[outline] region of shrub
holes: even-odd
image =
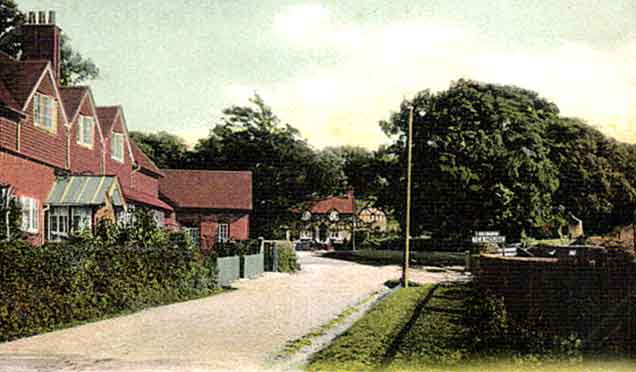
[[[105,222],[99,224],[97,237],[93,238],[78,236],[65,243],[50,243],[40,247],[33,247],[23,242],[0,243],[0,296],[0,342],[48,331],[73,322],[90,320],[126,311],[208,295],[217,289],[215,255],[204,256],[200,250],[178,235],[143,229],[143,225],[148,222],[140,221],[121,228]],[[133,237],[131,241],[120,242],[123,236]]]
[[[277,250],[277,256],[278,260],[277,265],[277,270],[280,272],[288,272],[292,273],[300,270],[300,265],[298,262],[296,253],[290,241],[282,240],[276,242],[275,246]]]

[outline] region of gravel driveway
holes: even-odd
[[[198,300],[158,307],[133,314],[7,343],[0,344],[0,370],[9,372],[28,371],[250,371],[267,369],[268,355],[281,349],[288,340],[299,337],[336,316],[345,308],[358,302],[380,288],[386,280],[399,278],[399,268],[395,266],[376,267],[317,257],[302,252],[301,259],[303,270],[295,275],[268,273],[257,279],[235,283],[236,290]],[[447,274],[419,272],[412,276],[415,281],[434,282],[447,278]]]

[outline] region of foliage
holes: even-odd
[[[282,123],[260,97],[256,94],[251,100],[251,106],[242,107],[234,106],[224,110],[221,122],[214,127],[208,138],[200,141],[196,146],[192,155],[192,167],[204,169],[249,170],[253,172],[253,190],[254,208],[251,218],[254,236],[283,237],[285,232],[279,228],[290,223],[293,217],[289,210],[294,206],[317,195],[325,195],[333,192],[332,185],[323,181],[329,178],[329,169],[321,163],[315,152],[300,136],[298,130],[287,124]]]
[[[23,241],[0,243],[0,280],[3,284],[0,289],[0,342],[48,331],[75,322],[91,320],[110,315],[156,305],[208,295],[217,289],[215,256],[204,257],[198,248],[194,248],[184,240],[174,239],[169,235],[159,240],[151,232],[139,233],[139,224],[118,228],[105,222],[100,225],[101,236],[94,239],[79,238],[63,243],[50,243],[40,247],[33,247]],[[133,240],[123,244],[118,240],[123,236],[139,237],[152,236],[150,241]],[[103,235],[105,231],[115,232],[111,235]]]
[[[549,159],[549,143],[544,139],[548,124],[558,117],[558,107],[539,97],[537,93],[511,86],[502,86],[459,79],[448,90],[435,94],[425,91],[419,93],[412,100],[403,102],[399,112],[394,113],[389,121],[381,123],[386,133],[394,137],[392,152],[398,159],[404,159],[407,124],[410,108],[414,106],[413,206],[414,235],[430,230],[435,236],[450,237],[465,237],[475,230],[498,230],[514,240],[524,230],[535,235],[545,235],[560,227],[552,207],[552,194],[558,187],[558,169]],[[391,178],[395,189],[403,189],[404,176]],[[401,211],[404,200],[400,196],[391,202]]]
[[[293,248],[292,243],[288,241],[283,240],[281,241],[276,241],[275,248],[277,250],[277,254],[278,262],[276,263],[278,272],[284,272],[291,273],[299,271],[301,268],[295,251]]]
[[[177,169],[186,168],[189,163],[189,154],[187,145],[183,139],[175,135],[162,131],[155,133],[147,133],[132,131],[128,133],[146,155],[152,159],[159,168],[173,168]]]
[[[260,244],[259,240],[254,239],[250,240],[238,241],[231,240],[224,242],[217,242],[214,246],[214,251],[218,257],[223,257],[238,256],[251,255],[260,253]]]
[[[60,67],[61,71],[60,82],[62,86],[69,86],[78,84],[82,82],[98,78],[100,74],[98,67],[89,59],[83,57],[80,53],[73,49],[70,43],[70,39],[67,35],[62,34],[60,40]],[[25,14],[19,10],[16,4],[13,0],[7,0],[0,3],[0,51],[8,54],[13,57],[17,58],[22,50],[22,26],[26,19]]]
[[[622,144],[608,138],[599,131],[577,119],[561,118],[550,122],[546,133],[551,147],[550,157],[559,170],[559,187],[553,197],[555,205],[560,206],[582,220],[586,234],[604,234],[613,226],[624,224],[631,222],[636,199],[636,184],[627,177],[630,173],[628,145]]]

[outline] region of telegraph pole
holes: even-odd
[[[407,177],[406,200],[405,242],[403,260],[402,284],[404,288],[408,288],[408,275],[410,255],[410,221],[411,199],[411,184],[412,162],[412,148],[413,126],[413,115],[414,107],[412,104],[409,110],[408,125],[407,156]]]

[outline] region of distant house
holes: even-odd
[[[304,208],[294,210],[297,216],[296,227],[293,238],[309,240],[324,244],[340,244],[351,241],[355,225],[356,217],[355,200],[353,192],[349,192],[346,196],[333,196],[308,202]]]
[[[358,220],[361,228],[366,228],[373,231],[382,232],[387,232],[387,217],[385,213],[381,210],[377,208],[373,207],[366,207],[358,213]]]
[[[162,169],[165,176],[160,181],[160,196],[175,210],[167,222],[174,227],[189,229],[200,242],[203,247],[209,249],[213,248],[216,242],[230,240],[247,240],[249,236],[249,225],[252,208],[252,173],[248,171],[221,171]]]

